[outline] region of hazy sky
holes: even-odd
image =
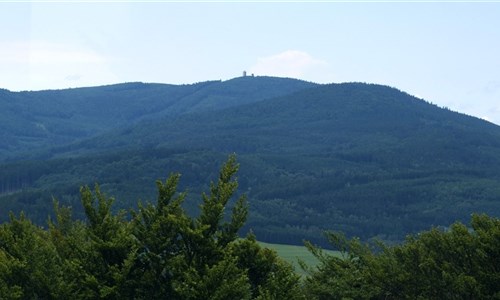
[[[439,105],[500,124],[500,2],[417,3],[413,2],[380,3],[281,3],[277,2],[213,3],[129,3],[125,2],[103,3],[82,2],[76,3],[17,3],[1,2],[0,7],[0,87],[16,91],[89,86],[135,81],[181,84],[220,79],[225,80],[242,75],[242,70],[259,75],[293,77],[321,83],[358,81],[390,85]]]

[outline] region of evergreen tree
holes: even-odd
[[[0,225],[0,299],[248,299],[278,299],[283,297],[295,299],[300,295],[299,280],[289,265],[280,260],[274,252],[260,247],[253,236],[242,239],[238,239],[238,232],[246,220],[248,210],[245,195],[237,198],[230,216],[225,216],[226,207],[234,196],[238,185],[234,177],[239,167],[233,154],[222,168],[217,183],[210,184],[210,193],[202,195],[203,200],[200,215],[195,218],[188,216],[182,207],[186,194],[176,192],[180,174],[173,174],[165,182],[157,181],[158,196],[155,204],[139,204],[138,211],[131,210],[131,218],[127,218],[123,211],[114,214],[112,210],[113,198],[107,198],[96,184],[94,191],[87,187],[81,187],[81,202],[85,211],[86,221],[73,221],[69,207],[62,207],[54,200],[55,219],[49,219],[48,231],[36,226],[22,214],[19,218],[11,215],[10,222]]]

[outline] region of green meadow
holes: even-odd
[[[312,267],[316,266],[319,262],[317,258],[310,253],[305,246],[267,243],[263,242],[257,242],[263,247],[268,248],[273,250],[277,252],[278,256],[290,263],[294,266],[295,270],[298,274],[305,275],[307,274],[305,272],[300,266],[298,262],[300,258],[306,265]],[[340,256],[341,255],[339,251],[328,250],[322,249],[326,253],[332,255]]]

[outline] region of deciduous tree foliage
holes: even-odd
[[[461,223],[456,223],[446,230],[433,229],[408,238],[403,244],[391,247],[380,244],[376,251],[366,244],[362,244],[358,239],[347,240],[342,234],[328,233],[328,239],[344,254],[340,258],[325,254],[320,249],[308,244],[307,245],[314,255],[321,261],[317,270],[309,270],[311,276],[306,279],[305,289],[310,298],[325,299],[500,299],[500,219],[478,214],[472,216],[470,229]]]

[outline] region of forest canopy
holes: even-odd
[[[217,182],[212,182],[208,193],[203,194],[198,217],[190,217],[181,206],[187,193],[177,192],[180,174],[172,174],[165,182],[157,181],[158,195],[156,203],[141,204],[127,216],[126,211],[112,212],[113,199],[105,196],[97,184],[93,191],[88,187],[81,187],[81,202],[86,216],[85,220],[72,220],[71,209],[54,202],[55,218],[49,219],[47,228],[35,225],[22,213],[18,216],[10,213],[10,221],[0,225],[0,299],[282,299],[498,299],[500,295],[500,220],[486,215],[473,215],[470,228],[457,222],[447,230],[432,229],[410,237],[401,245],[389,246],[379,243],[376,248],[357,239],[347,239],[343,234],[330,232],[326,234],[332,245],[343,253],[341,257],[329,255],[310,243],[305,244],[320,261],[318,267],[302,266],[309,274],[303,278],[296,274],[290,264],[280,259],[274,251],[259,246],[254,235],[239,239],[238,232],[245,222],[249,211],[245,195],[234,198],[238,185],[235,175],[239,167],[233,154],[222,167]],[[231,214],[225,215],[229,202],[233,202]]]
[[[190,189],[183,207],[190,216],[198,215],[198,195],[208,189],[208,184],[229,153],[237,152],[241,168],[238,178],[240,191],[248,195],[250,215],[241,232],[247,233],[250,229],[264,242],[301,245],[304,238],[326,248],[329,243],[321,236],[324,230],[343,231],[348,237],[357,236],[366,241],[377,238],[389,243],[401,243],[407,234],[415,234],[432,226],[450,226],[454,221],[468,222],[472,212],[500,217],[500,126],[441,108],[394,88],[374,84],[352,83],[318,85],[292,79],[248,76],[229,80],[177,86],[173,85],[130,83],[98,87],[50,91],[0,93],[0,155],[0,212],[23,212],[34,224],[45,225],[47,216],[52,213],[52,197],[56,197],[62,206],[71,206],[75,219],[85,219],[85,213],[80,203],[79,187],[99,182],[101,191],[116,198],[113,211],[135,207],[138,199],[154,199],[156,192],[155,180],[173,172],[183,173],[178,190]],[[0,214],[0,222],[9,221],[8,213]]]

